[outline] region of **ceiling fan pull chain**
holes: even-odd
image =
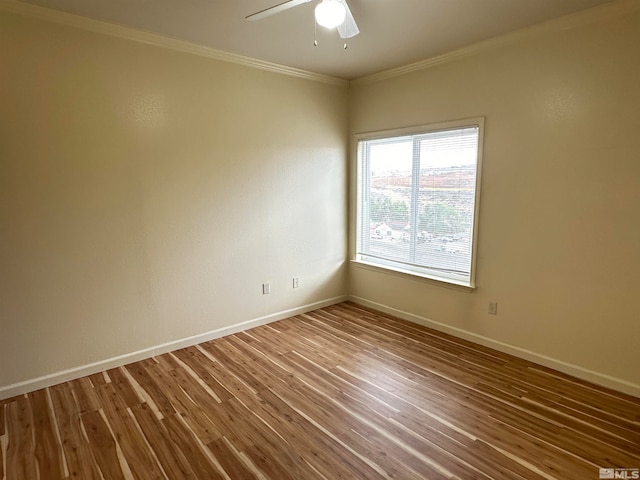
[[[343,48],[345,50],[347,50],[348,46],[348,25],[345,18],[344,27],[345,25],[345,36]]]
[[[347,47],[347,43],[349,36],[349,27],[346,16],[345,19],[343,23],[345,36],[344,40],[344,48],[346,51]],[[346,4],[345,0],[341,0],[346,10],[348,8]]]
[[[317,36],[317,22],[314,16],[314,46],[318,47]]]

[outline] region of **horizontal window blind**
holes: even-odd
[[[358,140],[358,190],[357,260],[381,266],[471,286],[472,278],[478,171],[479,167],[480,124],[471,124],[453,128],[426,130],[411,134]]]

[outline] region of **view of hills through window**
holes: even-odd
[[[362,260],[403,268],[433,270],[436,274],[469,280],[473,239],[478,149],[478,127],[472,126],[450,130],[437,131],[407,136],[359,141],[360,171],[358,253]]]

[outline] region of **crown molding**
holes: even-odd
[[[351,80],[349,86],[363,85],[377,82],[419,71],[491,50],[511,45],[529,39],[543,37],[554,32],[564,31],[589,25],[597,22],[629,13],[640,9],[640,0],[617,0],[612,2],[554,19],[480,42],[440,55],[420,61]]]
[[[275,63],[219,50],[161,35],[128,27],[118,25],[48,8],[25,3],[17,0],[0,0],[0,10],[12,13],[48,21],[76,28],[169,49],[176,51],[200,56],[216,60],[295,77],[337,86],[348,87],[349,81],[339,78],[320,74]]]
[[[157,34],[34,5],[15,0],[0,0],[0,10],[90,31],[217,60],[304,79],[341,87],[363,85],[377,82],[430,68],[494,49],[510,45],[528,39],[540,37],[555,32],[576,28],[629,13],[640,9],[640,0],[619,0],[561,17],[497,37],[476,43],[466,47],[420,61],[351,80],[346,80],[284,65],[219,50]]]

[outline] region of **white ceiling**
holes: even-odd
[[[611,0],[347,0],[361,31],[359,35],[348,41],[348,50],[343,50],[343,42],[336,32],[318,27],[318,46],[314,47],[314,8],[319,0],[312,1],[263,20],[251,22],[245,20],[245,16],[285,0],[22,0],[30,3],[112,23],[152,32],[220,50],[345,79],[352,79],[426,59],[515,30],[604,3]]]

